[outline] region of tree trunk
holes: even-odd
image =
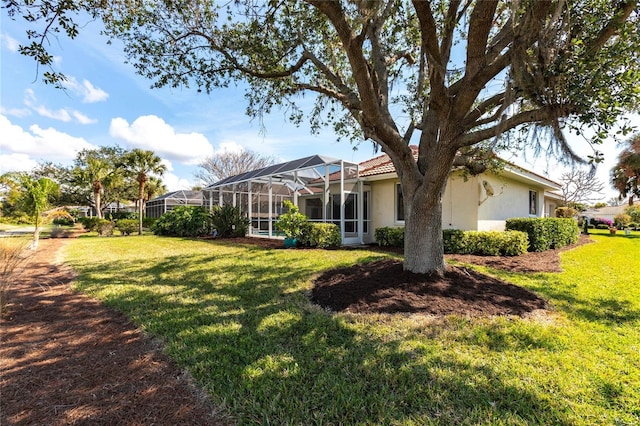
[[[30,247],[31,250],[37,250],[39,243],[39,237],[41,229],[41,227],[37,224],[36,224],[32,240]]]
[[[446,265],[444,259],[442,228],[442,208],[441,197],[439,196],[434,201],[428,202],[417,201],[420,197],[413,197],[413,204],[405,217],[404,270],[416,273],[424,273],[444,275]]]
[[[139,187],[138,211],[139,215],[139,225],[138,234],[142,236],[143,230],[143,208],[144,188],[144,184],[141,184]]]
[[[98,192],[94,192],[94,201],[96,213],[96,216],[100,219],[104,218],[103,217],[102,213],[101,200],[101,196],[100,191],[96,191]]]

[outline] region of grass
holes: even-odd
[[[148,236],[124,238],[82,238],[67,246],[66,260],[79,272],[76,287],[127,313],[137,324],[166,343],[168,353],[241,424],[404,424],[483,424],[626,425],[640,422],[640,235],[594,235],[595,242],[562,254],[564,273],[544,274],[520,274],[484,270],[533,290],[549,299],[555,308],[553,315],[531,319],[505,318],[474,319],[459,317],[433,318],[414,316],[328,314],[310,303],[306,297],[314,275],[329,268],[374,260],[383,255],[363,250],[271,250],[216,241],[196,241]]]

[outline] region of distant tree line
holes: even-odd
[[[49,205],[53,207],[60,206],[89,206],[97,217],[102,218],[104,209],[111,204],[135,202],[138,208],[139,217],[142,218],[145,204],[149,199],[164,194],[167,190],[161,179],[167,168],[153,151],[138,149],[126,150],[116,145],[94,149],[86,149],[79,152],[71,166],[65,166],[48,162],[43,162],[29,172],[9,172],[0,176],[0,221],[32,221],[31,217],[25,210],[23,201],[29,189],[23,182],[36,181],[45,178],[56,184],[56,190],[48,194]]]

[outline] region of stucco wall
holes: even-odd
[[[502,176],[488,175],[480,175],[477,179],[477,187],[480,192],[480,205],[478,209],[478,230],[503,230],[506,219],[520,217],[544,216],[544,211],[543,196],[544,192],[543,188],[525,184]],[[530,214],[529,209],[529,190],[537,191],[537,211],[535,215]],[[494,195],[488,197],[482,185],[482,180],[487,180],[493,189]]]
[[[460,176],[453,175],[449,180],[442,199],[443,206],[442,225],[443,229],[449,228],[467,230],[504,230],[506,219],[517,217],[532,217],[529,213],[529,190],[537,191],[537,216],[544,216],[544,188],[525,184],[503,176],[488,175],[472,176],[465,180]],[[404,222],[395,221],[395,186],[398,182],[397,178],[371,182],[372,204],[371,208],[373,229],[385,226],[403,226]],[[493,190],[493,196],[488,196],[482,182],[487,181]]]
[[[476,229],[478,196],[477,183],[473,183],[473,178],[466,182],[460,177],[454,177],[449,179],[443,198],[443,211],[442,224],[443,228],[451,228],[471,230]],[[371,213],[373,229],[386,226],[404,226],[404,221],[396,221],[396,185],[399,181],[395,179],[371,182],[371,195],[372,201]]]
[[[395,220],[395,186],[398,180],[394,179],[378,181],[371,182],[371,212],[372,226],[373,230],[380,227],[391,226],[403,226],[405,222],[399,222]]]
[[[452,229],[473,230],[477,230],[478,214],[478,202],[479,192],[477,186],[477,179],[474,177],[470,177],[465,181],[463,177],[459,175],[453,175],[449,178],[442,201],[443,205],[442,225],[443,229]]]

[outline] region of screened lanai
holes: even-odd
[[[156,218],[178,206],[184,205],[193,206],[203,206],[203,196],[202,191],[183,190],[179,190],[162,195],[147,202],[145,208],[146,217]]]
[[[211,208],[216,205],[232,205],[238,207],[243,215],[250,220],[249,235],[270,238],[283,238],[282,234],[275,229],[274,224],[280,215],[287,211],[283,201],[288,200],[297,205],[310,221],[335,223],[341,230],[343,244],[357,244],[362,242],[362,232],[367,220],[363,211],[366,201],[362,201],[362,184],[358,179],[358,164],[319,155],[314,155],[229,177],[203,188],[204,205]]]

